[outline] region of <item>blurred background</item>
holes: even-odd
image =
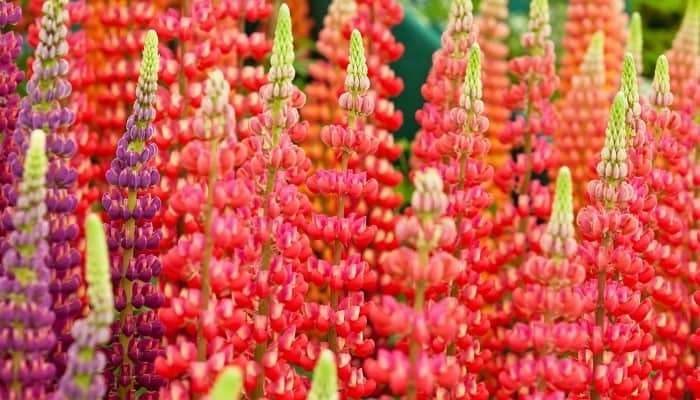
[[[414,112],[422,105],[420,87],[427,75],[432,53],[440,44],[440,35],[449,12],[450,0],[401,0],[405,7],[405,17],[403,23],[394,28],[394,33],[399,41],[412,44],[406,47],[405,55],[393,66],[397,73],[404,78],[405,89],[401,96],[395,100],[398,108],[404,110],[404,127],[396,134],[400,138],[411,138],[418,128],[413,117]],[[670,46],[679,25],[688,0],[626,0],[627,12],[639,11],[644,25],[644,72],[648,75],[652,73],[656,58]],[[527,29],[528,0],[509,0],[510,12],[509,21],[511,32],[509,44],[511,57],[521,53],[519,41],[520,34]],[[563,26],[566,19],[568,0],[549,0],[554,43],[560,43],[563,33]],[[330,0],[309,0],[309,11],[314,20],[313,32],[318,33]],[[479,10],[479,0],[473,0],[475,11]]]

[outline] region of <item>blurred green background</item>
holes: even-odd
[[[430,67],[431,56],[440,44],[440,34],[448,15],[450,0],[401,0],[406,9],[404,22],[393,29],[398,40],[409,44],[402,59],[392,65],[398,74],[404,78],[405,88],[403,94],[394,99],[398,108],[404,111],[404,126],[395,136],[407,139],[413,137],[418,128],[414,118],[415,111],[423,105],[420,89]],[[653,70],[655,59],[670,46],[683,14],[687,0],[626,0],[627,11],[640,11],[644,26],[644,48],[645,74],[649,75]],[[509,43],[512,56],[520,53],[519,35],[527,29],[528,0],[510,0],[511,13],[509,19],[512,34]],[[553,38],[557,44],[562,36],[568,1],[562,0],[550,0],[551,18],[553,29]],[[330,0],[310,0],[311,12],[315,20],[316,34],[321,24]],[[478,10],[479,0],[474,0],[475,10]]]

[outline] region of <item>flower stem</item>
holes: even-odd
[[[598,271],[597,282],[597,298],[595,316],[596,330],[600,330],[601,336],[601,341],[604,336],[605,322],[606,318],[604,302],[605,298],[604,295],[607,277],[607,268],[603,268]],[[595,372],[598,366],[602,365],[604,349],[604,345],[600,348],[600,352],[594,353],[591,386],[591,400],[597,400],[602,398],[595,388]],[[611,238],[606,234],[603,239],[603,243],[604,251],[609,255]],[[595,336],[595,329],[592,339],[593,342]],[[593,345],[591,345],[591,350],[593,351]]]
[[[341,241],[336,239],[334,244],[333,267],[336,268],[339,266],[341,260],[343,248]],[[334,353],[338,351],[337,336],[337,332],[334,325],[331,325],[329,331],[328,337],[330,349]],[[330,301],[331,307],[334,313],[337,311],[341,292],[330,288]],[[337,218],[341,221],[344,217],[345,199],[344,195],[338,195],[337,214]],[[342,156],[341,165],[341,172],[345,172],[348,168],[349,154],[345,151]]]
[[[411,372],[410,380],[408,384],[407,395],[407,400],[413,400],[417,398],[417,366],[420,350],[420,344],[415,340],[415,335],[411,335],[409,349],[409,360]],[[422,279],[416,282],[414,301],[414,313],[416,316],[423,311],[425,296],[426,283]],[[420,246],[418,249],[419,262],[422,268],[428,268],[428,255],[429,249],[425,246]]]
[[[268,168],[266,185],[263,195],[263,202],[265,209],[264,213],[266,217],[269,215],[269,200],[273,189],[277,171],[276,167],[270,166]],[[261,259],[260,271],[268,271],[272,258],[272,239],[270,236],[263,245]],[[263,394],[265,373],[263,370],[258,377],[255,390],[251,397],[252,400],[259,399]],[[256,362],[260,365],[267,348],[267,340],[257,344],[254,353]],[[269,312],[269,298],[265,297],[260,303],[258,309],[258,315],[268,316]]]
[[[200,271],[201,287],[200,317],[198,322],[197,337],[197,357],[199,361],[205,361],[207,358],[207,342],[204,336],[204,315],[208,309],[209,305],[209,299],[211,295],[210,267],[213,250],[212,222],[214,197],[216,180],[218,173],[218,161],[219,141],[213,137],[210,146],[210,167],[207,186],[207,200],[204,212],[204,224],[205,244],[203,252],[203,258]]]
[[[125,308],[120,314],[120,321],[119,326],[122,330],[119,334],[119,339],[122,351],[123,362],[127,363],[127,370],[133,376],[135,372],[134,369],[135,366],[128,353],[130,336],[125,333],[124,326],[128,323],[127,318],[133,314],[132,295],[132,283],[126,278],[127,270],[134,256],[134,249],[133,244],[135,240],[135,235],[136,227],[134,218],[129,218],[125,224],[124,233],[127,243],[133,243],[130,247],[123,250],[122,259],[120,285],[125,295]],[[127,203],[127,208],[130,213],[134,211],[137,201],[137,192],[133,189],[129,189]],[[127,385],[121,385],[119,389],[119,397],[125,399],[132,390],[133,384],[133,380],[130,375]],[[115,375],[121,375],[122,368],[118,367]]]

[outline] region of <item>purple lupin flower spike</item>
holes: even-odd
[[[79,233],[74,214],[77,204],[74,188],[77,180],[77,171],[69,164],[77,149],[75,141],[65,134],[65,129],[71,125],[74,119],[72,111],[64,104],[70,95],[71,86],[67,78],[68,62],[63,58],[69,50],[66,40],[68,15],[65,8],[69,0],[46,0],[43,5],[38,46],[35,50],[35,60],[33,64],[33,74],[27,84],[27,96],[22,100],[13,138],[18,151],[9,155],[10,166],[17,177],[22,174],[22,160],[29,134],[33,129],[41,129],[47,133],[47,152],[48,160],[46,205],[48,213],[50,231],[48,237],[49,251],[46,263],[50,271],[50,289],[53,299],[52,309],[56,317],[54,324],[57,340],[51,359],[60,375],[64,372],[66,359],[66,351],[72,340],[70,332],[72,322],[82,310],[82,305],[76,294],[81,282],[79,270],[80,254],[74,246]]]
[[[154,400],[158,398],[158,391],[165,381],[154,372],[154,360],[161,351],[160,342],[164,329],[155,311],[163,302],[163,296],[151,282],[159,275],[161,267],[160,260],[151,253],[158,249],[161,233],[150,223],[160,208],[160,199],[147,192],[158,183],[161,177],[151,162],[157,151],[157,145],[150,140],[155,131],[151,123],[155,117],[155,103],[159,65],[158,40],[155,31],[149,31],[146,36],[139,79],[136,90],[136,99],[132,113],[127,122],[126,132],[118,142],[116,156],[106,174],[106,179],[113,189],[103,196],[102,203],[110,221],[107,227],[107,240],[111,254],[111,271],[115,292],[115,307],[120,316],[113,326],[112,342],[109,346],[107,377],[109,382],[108,399],[131,399],[140,391],[139,400]]]
[[[106,357],[99,348],[109,342],[111,334],[109,327],[114,321],[114,303],[109,262],[109,256],[105,233],[102,222],[96,214],[90,214],[86,219],[85,229],[86,235],[86,273],[87,291],[90,307],[90,314],[84,319],[75,322],[72,328],[72,333],[75,340],[68,351],[68,362],[66,370],[59,382],[52,400],[89,400],[102,399],[106,391],[105,379],[102,374],[106,364]]]
[[[22,41],[22,36],[12,31],[0,33],[0,260],[7,249],[6,236],[12,228],[9,205],[16,201],[7,196],[14,196],[12,188],[15,180],[8,163],[8,156],[13,148],[12,138],[18,113],[20,96],[16,93],[17,86],[24,78],[24,72],[20,71],[15,62],[21,51]],[[0,28],[5,28],[18,23],[21,17],[21,7],[12,1],[2,1],[0,5]],[[0,264],[0,277],[5,269]]]
[[[55,373],[55,366],[46,359],[56,341],[52,326],[55,317],[51,309],[52,300],[49,290],[50,273],[45,264],[49,248],[46,240],[49,229],[47,218],[45,177],[47,169],[46,138],[42,131],[36,130],[31,135],[24,168],[24,175],[19,187],[19,194],[13,216],[13,225],[17,227],[8,237],[9,247],[3,256],[2,263],[6,269],[6,274],[0,278],[0,399],[46,399],[47,384],[51,382]]]

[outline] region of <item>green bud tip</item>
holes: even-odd
[[[48,165],[48,159],[46,155],[46,134],[41,130],[38,129],[33,131],[30,136],[29,146],[25,161],[25,175],[33,177],[43,177]]]
[[[634,12],[631,18],[629,28],[628,50],[634,54],[640,53],[641,55],[643,43],[643,32],[641,16],[638,12]]]
[[[606,132],[605,147],[610,150],[625,149],[626,144],[625,137],[625,119],[627,108],[627,103],[624,93],[618,92],[614,100],[610,113]]]
[[[665,55],[662,55],[657,58],[652,86],[657,92],[664,93],[670,93],[670,81],[669,68],[668,61]]]
[[[643,34],[641,17],[639,13],[635,12],[633,14],[630,22],[629,31],[630,32],[627,44],[627,51],[633,55],[637,69],[637,72],[641,74],[643,67],[642,57],[643,49]]]
[[[326,349],[321,354],[314,370],[312,385],[307,400],[336,400],[340,397],[338,395],[338,390],[336,366],[333,353],[330,350]]]
[[[475,42],[470,49],[468,57],[467,73],[465,79],[465,92],[469,93],[473,99],[481,99],[482,95],[481,66],[481,54],[479,45]]]
[[[598,31],[592,35],[590,43],[586,54],[592,53],[599,57],[603,56],[604,50],[604,34],[602,31]]]
[[[211,400],[236,400],[240,398],[241,391],[242,387],[243,375],[241,371],[238,367],[228,367],[221,372],[216,381],[210,394]]]
[[[359,76],[367,76],[367,70],[365,53],[362,36],[357,29],[353,29],[350,41],[350,48],[348,72],[356,74]]]
[[[89,289],[87,289],[89,301],[94,310],[108,310],[113,307],[114,302],[113,297],[110,269],[109,253],[103,223],[97,215],[92,213],[87,216],[85,223],[86,241],[86,281]],[[112,316],[114,312],[109,312],[105,315]]]
[[[291,17],[289,7],[284,2],[280,7],[277,16],[272,53],[273,55],[272,65],[292,65],[294,58],[293,38]]]
[[[160,62],[160,58],[158,50],[158,36],[154,30],[149,30],[146,35],[142,56],[141,75],[142,78],[149,82],[153,82],[157,81],[157,76]]]
[[[557,177],[555,197],[554,201],[553,212],[569,212],[573,213],[572,184],[571,174],[569,168],[564,166],[559,169]]]
[[[530,10],[529,15],[531,21],[541,21],[544,25],[549,24],[549,7],[548,0],[532,0],[530,4]]]
[[[624,57],[621,82],[621,88],[629,105],[637,103],[639,99],[636,69],[634,57],[631,53],[627,53]]]

